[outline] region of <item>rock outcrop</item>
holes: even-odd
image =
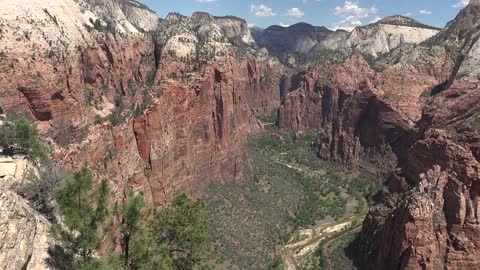
[[[478,190],[480,175],[478,144],[480,136],[477,123],[480,109],[480,91],[478,87],[477,68],[480,64],[476,50],[478,41],[478,21],[480,1],[474,0],[438,35],[434,42],[456,42],[460,53],[450,78],[442,87],[436,88],[425,107],[423,115],[418,125],[417,140],[413,143],[404,157],[400,158],[396,172],[391,178],[381,197],[384,206],[372,209],[365,220],[361,240],[366,247],[362,263],[367,269],[476,269],[479,262],[480,247],[479,242],[480,228],[478,218],[480,196]]]
[[[32,166],[25,157],[18,156],[12,157],[0,155],[0,239],[2,239],[0,246],[0,262],[2,269],[11,270],[23,269],[32,270],[49,269],[47,262],[49,245],[52,241],[49,236],[50,223],[46,218],[30,207],[27,201],[14,192],[15,187],[24,181],[25,174]]]
[[[387,53],[404,44],[418,44],[428,39],[438,33],[440,29],[435,28],[430,26],[424,25],[412,19],[401,16],[393,16],[391,17],[387,17],[375,23],[365,26],[355,28],[350,34],[346,40],[342,40],[335,42],[325,41],[330,45],[327,49],[340,50],[346,50],[350,47],[356,51],[377,57],[380,54]]]

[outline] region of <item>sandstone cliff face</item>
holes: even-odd
[[[477,269],[480,249],[478,212],[479,148],[480,133],[478,129],[480,106],[480,94],[478,74],[478,21],[480,1],[473,1],[445,29],[420,46],[402,45],[375,63],[375,73],[359,56],[347,58],[344,63],[310,68],[289,78],[287,92],[280,108],[278,126],[285,130],[303,131],[313,128],[319,132],[315,145],[320,158],[355,164],[364,156],[380,153],[385,159],[397,162],[397,168],[388,181],[388,185],[380,195],[383,206],[371,209],[365,221],[360,242],[364,252],[357,264],[365,269]]]
[[[207,21],[214,21],[220,28],[225,36],[230,39],[238,39],[246,44],[251,45],[255,45],[255,42],[253,38],[247,23],[246,21],[237,17],[229,16],[223,17],[219,17],[208,15],[207,17]],[[192,15],[192,20],[200,22],[203,21],[196,18],[205,17],[205,14],[197,12]]]
[[[404,44],[418,44],[437,34],[439,30],[419,23],[412,19],[400,16],[391,16],[383,19],[375,23],[362,27],[355,28],[345,40],[341,40],[338,42],[330,42],[330,46],[329,49],[344,50],[348,50],[349,47],[353,47],[357,51],[377,57],[380,54],[387,53]]]
[[[2,17],[4,27],[0,44],[6,48],[0,66],[3,71],[0,76],[1,85],[0,100],[8,112],[26,114],[38,123],[44,135],[53,139],[50,143],[55,152],[55,161],[74,169],[86,162],[96,170],[98,176],[108,176],[120,197],[125,189],[144,189],[151,197],[156,207],[175,194],[182,191],[196,196],[211,180],[232,178],[242,181],[242,164],[248,134],[263,128],[255,118],[269,116],[281,101],[278,87],[284,70],[281,64],[263,51],[257,51],[247,45],[250,33],[245,21],[232,18],[220,18],[199,12],[190,18],[171,13],[159,26],[158,39],[140,31],[147,22],[135,21],[142,12],[150,12],[138,3],[122,1],[48,2],[37,0],[30,5],[20,1],[11,7],[6,5],[2,12],[16,14]],[[19,28],[31,31],[27,35],[14,30]],[[236,39],[243,40],[240,47]],[[57,32],[50,27],[59,27]]]
[[[49,236],[49,230],[50,224],[48,220],[30,207],[24,199],[14,192],[14,187],[24,181],[24,176],[27,170],[33,166],[23,157],[11,157],[0,155],[0,239],[2,239],[0,246],[0,263],[3,269],[12,269],[10,270],[23,269],[32,270],[49,269],[46,259],[49,257],[48,252],[49,245],[52,241]]]
[[[126,16],[129,22],[130,22],[135,26],[141,31],[156,31],[159,26],[160,20],[155,13],[155,12],[150,9],[146,6],[142,4],[135,0],[125,0],[119,2],[121,6],[122,11]]]
[[[86,160],[103,176],[113,180],[120,197],[124,189],[145,190],[155,206],[161,205],[176,193],[185,192],[191,195],[197,195],[212,181],[231,178],[240,181],[245,181],[242,172],[248,134],[261,128],[261,124],[256,120],[256,116],[267,116],[276,105],[275,100],[279,103],[279,98],[264,80],[262,73],[264,67],[252,60],[239,62],[231,58],[217,62],[206,70],[203,77],[192,77],[192,82],[187,84],[169,78],[161,82],[164,92],[162,96],[155,98],[147,111],[137,118],[117,127],[113,127],[107,123],[90,128],[88,137],[80,143],[57,149],[56,155],[57,160],[61,160],[64,165],[76,167]],[[166,64],[159,69],[158,77],[162,77],[176,72],[180,74],[189,67],[178,64]],[[281,79],[272,75],[272,83]]]
[[[479,241],[479,223],[478,219],[479,203],[478,182],[480,178],[478,144],[480,133],[476,124],[478,119],[480,91],[476,75],[479,63],[475,54],[478,31],[476,24],[478,21],[480,1],[473,1],[436,38],[445,42],[458,42],[460,54],[447,84],[440,88],[426,104],[417,135],[417,141],[413,143],[404,157],[400,158],[395,175],[389,180],[389,184],[382,194],[384,206],[372,209],[365,220],[362,239],[368,252],[363,263],[370,269],[386,268],[399,269],[478,269],[480,248]],[[473,22],[470,29],[463,22]]]
[[[6,13],[2,18],[3,32],[0,42],[4,56],[0,62],[2,90],[0,94],[0,99],[8,112],[23,113],[38,121],[44,130],[52,133],[53,138],[61,137],[69,139],[80,135],[81,131],[94,122],[95,118],[108,116],[114,108],[114,98],[117,92],[126,92],[129,84],[146,80],[147,76],[154,68],[153,44],[131,25],[132,33],[125,33],[125,37],[114,37],[113,31],[126,31],[122,24],[118,24],[108,32],[103,28],[95,30],[89,18],[99,18],[90,9],[86,10],[87,4],[65,1],[55,2],[31,1],[27,2],[17,1],[11,5],[4,5],[1,11]],[[72,136],[59,136],[74,131]],[[92,10],[100,10],[97,5]],[[16,29],[25,29],[23,33]],[[100,20],[103,25],[105,20]]]
[[[297,131],[305,131],[312,128],[318,131],[319,135],[316,143],[320,157],[347,163],[356,162],[361,155],[375,149],[382,152],[394,144],[398,146],[395,151],[406,147],[401,144],[413,140],[412,135],[402,136],[413,132],[414,124],[420,117],[425,100],[421,96],[423,92],[446,80],[447,75],[443,75],[446,62],[436,65],[429,64],[427,68],[422,68],[428,64],[423,64],[418,58],[414,69],[409,66],[391,66],[380,72],[373,72],[361,56],[357,54],[349,58],[343,64],[322,65],[307,71],[301,72],[291,77],[290,89],[288,89],[279,111],[278,125],[281,129]],[[451,59],[448,55],[438,52],[447,59]]]

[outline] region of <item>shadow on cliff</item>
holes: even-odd
[[[45,259],[46,263],[46,265],[48,265],[50,269],[61,270],[68,270],[73,269],[72,261],[73,259],[71,255],[65,252],[65,251],[61,246],[57,245],[53,245],[48,248],[48,252],[49,258]]]

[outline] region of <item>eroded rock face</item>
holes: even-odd
[[[49,236],[50,222],[43,216],[29,206],[28,202],[13,191],[15,187],[23,182],[25,174],[33,165],[24,157],[12,157],[1,155],[0,160],[0,238],[0,263],[3,269],[12,269],[10,270],[23,269],[31,270],[50,269],[46,261],[49,257],[48,252],[49,245],[52,241]]]
[[[263,51],[248,47],[250,33],[244,20],[228,17],[216,17],[203,13],[195,13],[191,18],[172,13],[161,23],[157,41],[140,31],[153,26],[153,14],[140,4],[132,1],[60,1],[35,1],[29,5],[21,1],[11,7],[6,5],[2,12],[15,12],[18,16],[1,16],[5,27],[0,44],[6,46],[5,61],[0,62],[0,82],[3,87],[0,93],[0,100],[7,111],[25,114],[37,122],[44,135],[51,138],[57,162],[74,169],[86,162],[96,169],[98,176],[108,176],[119,195],[126,189],[144,189],[158,206],[175,193],[184,192],[195,195],[212,180],[231,178],[242,180],[242,163],[248,134],[263,128],[257,117],[268,117],[281,100],[278,89],[284,70],[281,64]],[[17,27],[31,31],[27,36],[14,32]],[[65,28],[63,31],[50,31],[51,27]],[[144,12],[151,15],[137,21]],[[238,48],[239,41],[243,47]]]
[[[49,241],[47,236],[49,232],[50,225],[47,219],[32,209],[30,207],[26,201],[15,193],[2,187],[0,191],[0,236],[2,240],[0,246],[0,263],[3,269],[9,269],[13,270],[20,269],[49,269],[47,264]]]
[[[480,1],[473,1],[460,14],[437,38],[443,42],[459,41],[460,54],[447,84],[438,91],[425,105],[416,140],[403,158],[400,158],[395,176],[390,179],[388,187],[384,190],[382,195],[384,206],[372,209],[365,220],[361,239],[364,243],[366,248],[362,264],[369,269],[478,269],[480,248],[480,229],[478,217],[480,196],[478,190],[480,175],[480,165],[478,157],[478,146],[479,132],[473,123],[478,120],[480,90],[475,76],[479,62],[475,54],[478,31],[476,24],[480,13],[477,12]],[[469,30],[465,22],[473,22]]]
[[[435,86],[438,82],[435,77],[422,74],[413,75],[406,70],[392,67],[380,73],[374,73],[363,59],[360,54],[349,58],[342,64],[319,66],[313,69],[293,75],[290,80],[290,93],[286,94],[285,98],[279,110],[278,126],[282,129],[302,132],[311,129],[317,130],[319,134],[315,144],[318,149],[318,153],[321,158],[348,163],[356,162],[361,155],[371,150],[383,152],[391,148],[399,154],[404,155],[406,146],[413,142],[413,135],[414,119],[419,116],[423,102],[418,89],[423,89],[425,82]],[[398,93],[403,89],[403,85],[413,86],[410,92]],[[415,114],[414,108],[419,108]]]
[[[271,26],[264,30],[256,31],[254,37],[258,45],[266,48],[283,62],[295,66],[306,61],[305,56],[309,53],[311,49],[324,40],[334,32],[324,27],[317,27],[304,23],[299,23],[288,27],[276,26]]]
[[[99,172],[105,172],[108,179],[114,179],[120,196],[123,189],[144,189],[156,206],[161,205],[176,193],[185,192],[191,195],[197,195],[212,181],[230,178],[245,182],[243,175],[243,163],[248,134],[262,128],[255,118],[267,116],[279,101],[279,94],[275,97],[273,91],[269,89],[262,74],[263,67],[252,60],[240,63],[231,58],[208,68],[204,77],[198,78],[199,83],[186,85],[172,79],[164,83],[165,91],[162,96],[154,100],[153,105],[141,116],[118,127],[113,127],[106,123],[101,126],[91,127],[87,138],[80,144],[58,149],[56,156],[62,159],[65,165],[81,166],[81,162],[86,160]],[[159,69],[169,75],[176,65],[169,65]],[[272,74],[271,83],[280,81],[280,76]]]
[[[478,201],[480,200],[477,189],[480,172],[480,165],[469,150],[456,144],[444,131],[431,130],[425,139],[417,142],[410,150],[408,159],[402,166],[401,172],[405,177],[397,177],[390,180],[389,189],[384,190],[385,206],[377,209],[371,210],[364,223],[363,239],[371,251],[367,261],[369,269],[385,268],[414,269],[475,269],[478,264],[479,247],[478,243],[479,223],[477,216],[479,209]],[[409,185],[401,184],[402,180],[410,183]]]

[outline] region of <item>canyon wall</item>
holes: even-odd
[[[480,63],[478,58],[480,1],[474,0],[444,29],[420,46],[403,45],[386,55],[367,65],[360,56],[347,58],[344,63],[330,62],[330,65],[306,69],[291,77],[288,91],[280,108],[278,125],[281,129],[302,132],[311,129],[317,130],[318,136],[314,146],[321,158],[351,164],[359,163],[363,158],[378,153],[385,159],[396,164],[384,190],[379,194],[380,206],[371,208],[364,222],[357,250],[357,265],[363,269],[476,269],[480,250],[478,213],[479,209],[479,139],[480,95],[478,69]]]
[[[197,13],[190,17],[172,15],[162,22],[147,8],[133,1],[51,1],[35,0],[29,5],[20,1],[11,6],[2,4],[2,29],[0,43],[2,48],[0,83],[0,101],[8,113],[23,114],[36,122],[53,152],[55,161],[60,165],[73,169],[87,163],[98,177],[108,177],[118,199],[129,189],[145,190],[156,207],[177,193],[186,192],[194,197],[212,181],[231,178],[243,182],[242,168],[248,135],[261,129],[262,125],[256,118],[269,116],[281,101],[278,87],[285,69],[264,51],[254,49],[247,44],[252,42],[246,21],[234,18],[215,17],[202,13]],[[181,52],[192,47],[192,53],[183,58]],[[143,31],[159,28],[155,34]],[[193,36],[186,43],[183,37]]]

